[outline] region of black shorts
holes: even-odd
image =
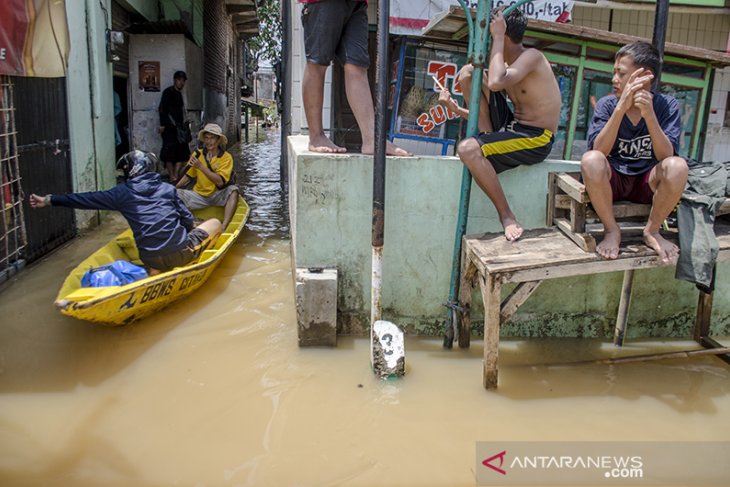
[[[171,143],[164,142],[160,153],[160,160],[163,162],[171,162],[175,163],[188,161],[190,156],[190,152],[188,144],[181,144],[177,142],[177,137],[175,137],[175,142]]]
[[[177,251],[166,254],[140,255],[140,258],[146,266],[164,272],[174,268],[183,266],[198,258],[202,252],[209,246],[211,240],[209,234],[200,228],[196,228],[189,232],[185,247]]]
[[[301,16],[304,38],[306,58],[308,62],[321,65],[329,65],[335,57],[344,64],[353,64],[367,69],[369,67],[367,2],[359,0],[322,0],[317,2],[303,4]]]
[[[491,92],[489,101],[492,126],[495,131],[491,133],[482,133],[474,137],[481,146],[482,153],[490,162],[497,173],[522,165],[530,165],[544,161],[550,153],[554,139],[552,131],[526,125],[516,122],[503,94],[498,92]]]

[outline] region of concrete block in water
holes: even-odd
[[[405,373],[405,358],[404,335],[402,331],[394,324],[387,321],[379,320],[372,325],[371,342],[371,362],[374,374],[381,378],[386,378],[390,376],[403,376]]]
[[[299,346],[336,346],[337,320],[337,269],[309,268],[296,268],[296,302],[298,329],[298,338]]]

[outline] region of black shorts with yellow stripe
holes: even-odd
[[[521,165],[529,165],[541,162],[547,158],[551,150],[554,138],[550,130],[525,125],[515,121],[503,95],[498,92],[490,92],[490,118],[495,131],[491,133],[481,133],[475,137],[481,147],[482,153],[491,163],[497,174]]]

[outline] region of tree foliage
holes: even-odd
[[[251,38],[247,41],[248,46],[256,58],[257,64],[259,60],[264,59],[268,60],[272,65],[280,61],[281,53],[281,48],[282,30],[280,8],[280,0],[258,0],[257,12],[257,16],[259,20],[259,35]]]

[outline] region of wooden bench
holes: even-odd
[[[467,236],[463,238],[458,320],[458,334],[459,346],[463,348],[469,347],[471,322],[470,313],[473,286],[479,285],[484,305],[484,339],[483,386],[488,389],[496,388],[498,381],[498,355],[501,323],[509,319],[545,279],[576,276],[617,271],[624,271],[624,280],[617,318],[615,342],[622,343],[630,301],[631,284],[634,270],[658,267],[664,265],[654,252],[641,243],[622,248],[617,260],[604,260],[592,252],[585,252],[574,244],[565,234],[554,228],[527,231],[517,242],[507,242],[502,233],[495,233]],[[695,323],[694,339],[707,348],[716,348],[722,346],[709,337],[709,329],[712,304],[712,294],[700,292]],[[715,229],[720,245],[718,260],[730,260],[730,226],[717,223]],[[501,300],[502,284],[518,283],[510,295]]]
[[[590,199],[580,178],[580,172],[551,172],[548,176],[548,197],[546,222],[548,227],[554,225],[579,246],[583,251],[591,252],[595,251],[596,245],[595,234],[602,235],[603,227],[595,213],[589,205]],[[650,212],[651,205],[626,202],[615,202],[613,207],[614,211],[614,216],[621,227],[623,234],[640,233]],[[730,213],[730,198],[727,198],[716,214],[720,215]]]

